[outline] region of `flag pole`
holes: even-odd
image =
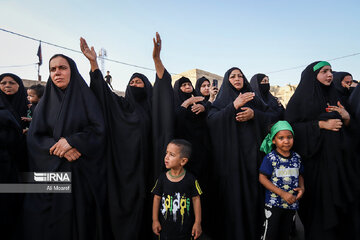
[[[41,45],[41,41],[40,39],[39,44],[37,55],[39,59],[38,66],[38,81],[41,82],[40,67],[40,66],[42,63],[42,56]]]

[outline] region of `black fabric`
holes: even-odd
[[[187,172],[181,181],[177,182],[173,182],[168,179],[164,171],[159,177],[151,193],[162,197],[159,208],[159,220],[162,228],[160,234],[160,239],[171,240],[190,239],[191,235],[192,227],[194,223],[194,214],[192,201],[192,197],[198,196],[201,194],[197,185],[196,178],[191,173]]]
[[[349,110],[357,124],[360,125],[360,85],[358,84],[351,94],[348,100],[349,108]],[[359,132],[360,134],[360,131]]]
[[[79,73],[73,60],[63,55],[56,55],[53,57],[63,57],[70,64],[71,76],[69,84],[65,90],[59,89],[52,81],[50,76],[47,82],[45,92],[36,109],[27,135],[30,171],[41,172],[71,172],[72,193],[53,194],[49,193],[38,194],[32,193],[25,196],[24,239],[102,239],[103,233],[102,212],[104,207],[105,183],[104,160],[103,156],[105,144],[104,133],[104,121],[100,107],[95,97]],[[60,158],[54,155],[49,155],[49,150],[61,137],[65,138],[71,146],[75,148],[82,154],[80,158],[72,162],[68,162],[65,158]]]
[[[104,81],[99,70],[90,73],[91,77],[90,87],[98,99],[105,117],[106,126],[107,148],[104,156],[107,166],[108,212],[110,220],[111,234],[110,239],[143,239],[151,233],[151,184],[155,181],[154,172],[160,172],[164,164],[162,159],[153,159],[153,145],[155,149],[155,156],[160,158],[164,153],[164,146],[172,137],[171,132],[167,132],[169,126],[168,119],[172,120],[171,113],[163,113],[161,107],[172,106],[173,101],[167,97],[173,97],[171,89],[171,78],[166,70],[163,79],[157,79],[155,84],[154,109],[152,109],[152,86],[144,75],[137,73],[132,76],[129,82],[135,77],[139,77],[144,82],[145,88],[132,87],[128,85],[125,98],[118,96],[110,90]],[[154,135],[152,131],[152,126],[154,126]],[[154,121],[151,120],[154,113]]]
[[[245,76],[243,88],[238,92],[229,81],[229,76],[232,71],[240,68],[231,68],[225,73],[223,83],[208,115],[208,122],[212,144],[212,149],[214,157],[213,174],[213,181],[216,183],[213,198],[217,198],[215,201],[219,207],[218,212],[215,214],[217,222],[216,226],[218,230],[216,239],[259,239],[261,230],[262,220],[263,192],[258,180],[258,170],[264,155],[259,151],[260,145],[267,132],[267,126],[271,123],[271,118],[267,112],[267,108],[261,100],[256,95],[252,101],[247,103],[244,107],[250,107],[254,112],[254,118],[246,122],[237,122],[235,118],[237,112],[242,111],[234,108],[233,102],[240,93],[250,92],[252,90]]]
[[[28,102],[27,98],[27,94],[22,81],[17,75],[10,73],[5,73],[1,75],[0,76],[0,81],[5,77],[10,77],[14,80],[16,81],[19,86],[19,87],[18,91],[14,94],[10,96],[11,95],[6,95],[4,92],[0,91],[0,98],[2,99],[3,103],[9,110],[14,116],[15,118],[20,124],[23,128],[25,128],[29,125],[25,122],[21,121],[21,117],[25,117],[27,115],[27,111],[28,107],[27,106]]]
[[[15,80],[19,86],[18,90],[15,94],[11,95],[7,95],[0,90],[0,99],[4,108],[5,108],[10,112],[23,130],[29,126],[29,122],[22,121],[20,117],[26,117],[28,108],[27,106],[28,102],[27,98],[27,94],[22,81],[17,75],[10,73],[5,73],[0,76],[0,82],[4,77],[8,76]],[[16,152],[16,167],[19,172],[24,172],[28,171],[28,164],[26,146],[26,138],[24,134],[18,139],[17,143],[19,151]]]
[[[206,101],[198,102],[205,107],[205,111],[198,114],[195,114],[191,109],[192,105],[187,108],[182,107],[181,104],[186,100],[192,96],[202,96],[195,89],[190,95],[181,91],[180,87],[181,79],[176,81],[174,85],[174,92],[175,100],[178,99],[175,103],[175,111],[176,115],[175,122],[175,128],[174,137],[180,139],[184,139],[190,142],[192,146],[192,154],[186,166],[189,171],[197,178],[205,193],[207,193],[202,200],[203,216],[203,229],[209,235],[213,228],[210,220],[211,208],[217,203],[213,201],[210,193],[211,178],[210,180],[211,175],[209,167],[212,161],[211,150],[211,145],[209,135],[209,130],[206,121],[207,114]]]
[[[270,90],[270,84],[261,84],[261,82],[266,75],[261,73],[253,76],[250,81],[250,84],[255,93],[258,97],[262,99],[262,100],[269,108],[273,113],[274,115],[274,119],[273,121],[275,122],[284,118],[284,114],[285,110],[281,103],[278,102],[277,98],[272,95],[269,90]]]
[[[300,215],[305,228],[306,238],[309,239],[339,239],[342,234],[345,239],[348,234],[353,234],[354,222],[347,224],[352,217],[350,214],[351,209],[355,203],[355,196],[357,195],[358,177],[355,175],[358,168],[357,156],[353,154],[351,139],[349,133],[349,127],[343,126],[339,132],[324,130],[319,128],[319,120],[338,119],[342,117],[336,112],[329,113],[325,111],[328,104],[335,105],[340,98],[332,82],[329,87],[322,84],[317,80],[317,75],[321,69],[314,72],[312,67],[319,62],[314,62],[305,68],[301,75],[301,80],[294,94],[288,104],[285,114],[285,118],[292,126],[294,130],[294,150],[298,152],[302,157],[305,171],[303,177],[304,177],[306,193],[300,203]]]
[[[295,216],[296,211],[295,210],[291,210],[274,207],[270,207],[266,206],[265,207],[264,209],[265,213],[264,232],[262,238],[264,240],[289,240],[292,227],[293,219]]]
[[[334,72],[333,75],[333,80],[334,86],[338,92],[338,93],[340,96],[341,101],[344,103],[346,108],[348,108],[347,101],[348,103],[348,99],[351,93],[352,88],[349,89],[342,86],[342,80],[347,76],[352,76],[350,73],[346,72]]]
[[[22,138],[22,129],[19,123],[7,108],[7,107],[0,97],[0,184],[9,183],[18,183],[18,163],[22,161],[17,153],[25,151],[19,144]],[[22,196],[19,194],[14,194],[0,193],[0,231],[3,239],[12,239],[18,229],[17,228],[17,222],[21,212]]]
[[[161,80],[156,74],[156,80],[154,84],[153,90],[152,109],[152,114],[153,122],[152,120],[153,144],[154,159],[153,170],[153,178],[151,182],[155,181],[157,176],[159,176],[162,171],[165,170],[164,160],[168,143],[174,138],[175,111],[174,110],[174,94],[173,89],[171,83],[172,80],[170,75],[166,69]]]
[[[184,139],[188,141],[192,144],[192,152],[190,160],[187,165],[187,169],[197,177],[202,185],[206,185],[203,182],[203,176],[206,172],[207,166],[207,162],[209,157],[208,152],[208,133],[206,124],[206,120],[207,112],[205,111],[198,114],[191,111],[192,105],[187,108],[182,107],[181,105],[184,101],[193,96],[197,96],[197,93],[194,89],[192,93],[185,93],[181,91],[180,86],[184,82],[183,78],[175,82],[174,86],[175,112],[176,116],[175,123],[175,138]],[[204,105],[203,101],[198,103]],[[186,81],[190,83],[190,80]]]

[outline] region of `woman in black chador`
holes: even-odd
[[[121,97],[112,92],[104,80],[97,64],[96,54],[93,48],[89,48],[85,40],[81,38],[81,50],[91,63],[91,80],[90,87],[98,99],[105,117],[107,147],[103,158],[107,166],[107,196],[108,212],[111,230],[107,239],[125,240],[150,239],[152,235],[151,222],[151,188],[156,176],[160,173],[164,164],[163,159],[167,142],[171,140],[173,129],[171,124],[173,120],[173,96],[171,84],[171,77],[164,67],[160,59],[161,41],[158,32],[154,41],[153,58],[155,63],[156,73],[156,81],[153,88],[145,75],[138,73],[133,74],[128,84],[125,97]]]
[[[304,164],[304,177],[306,193],[300,203],[299,214],[304,225],[306,239],[358,239],[359,235],[353,232],[359,226],[353,226],[358,223],[357,215],[358,203],[357,199],[359,185],[358,168],[359,161],[352,148],[353,141],[350,137],[352,122],[348,113],[341,102],[333,82],[333,76],[330,64],[323,61],[311,63],[302,73],[300,82],[294,94],[290,100],[285,113],[285,119],[292,124],[296,138],[294,148],[301,156]]]
[[[23,238],[44,240],[51,239],[71,239],[75,240],[90,239],[103,239],[103,230],[102,213],[104,206],[105,186],[104,161],[103,157],[105,144],[104,133],[104,122],[101,109],[94,95],[79,73],[74,61],[65,55],[57,54],[50,59],[49,64],[50,76],[47,82],[45,92],[37,107],[28,132],[28,147],[30,171],[35,172],[71,172],[71,193],[31,193],[26,195]]]
[[[7,109],[20,126],[24,133],[29,124],[26,122],[21,120],[21,118],[26,116],[28,108],[27,105],[28,103],[26,91],[23,84],[22,80],[17,75],[10,73],[5,73],[0,76],[0,98],[2,102],[3,107]],[[26,148],[26,135],[22,134],[16,142],[17,147],[18,151],[12,152],[16,155],[15,160],[16,167],[19,172],[24,172],[28,171],[28,166]]]
[[[19,171],[24,171],[20,166],[26,164],[26,158],[23,157],[22,153],[26,152],[26,148],[24,144],[24,137],[22,130],[21,113],[26,113],[26,97],[24,94],[24,88],[20,78],[13,74],[2,74],[0,77],[0,85],[1,89],[0,94],[0,184],[4,184],[17,183],[19,179]],[[2,238],[7,239],[12,239],[15,234],[22,207],[21,203],[22,195],[16,194],[0,193],[0,230]]]
[[[224,239],[251,240],[259,239],[261,230],[262,221],[263,195],[258,179],[258,169],[263,157],[259,150],[260,145],[262,140],[265,136],[270,120],[265,104],[253,93],[250,85],[240,69],[235,67],[228,70],[225,74],[223,82],[218,95],[208,115],[208,121],[214,157],[214,164],[213,169],[216,185],[217,199],[217,204],[214,208],[214,213],[218,221],[217,226],[218,231],[216,239]]]
[[[210,81],[210,80],[205,77],[201,77],[196,81],[195,88],[197,94],[204,97],[204,101],[205,107],[207,111],[210,109],[212,103],[213,103],[218,92],[218,88],[215,86],[211,86]]]
[[[334,86],[338,92],[338,93],[340,96],[341,101],[345,104],[346,109],[348,109],[348,99],[354,89],[355,88],[351,87],[352,81],[353,79],[351,74],[347,72],[334,72],[333,74],[333,78]]]
[[[187,165],[187,170],[194,174],[202,186],[206,185],[202,181],[203,174],[206,173],[206,169],[208,158],[207,140],[206,111],[204,101],[204,97],[198,95],[194,89],[190,80],[186,77],[182,77],[174,83],[174,87],[175,121],[175,138],[180,138],[189,141],[192,145],[193,152],[192,150],[191,160]]]
[[[273,112],[274,117],[273,121],[275,122],[281,119],[283,119],[285,110],[283,106],[276,97],[273,96],[270,91],[269,77],[264,74],[260,73],[255,75],[251,78],[250,84],[256,95],[263,100],[264,103],[269,107],[269,111]]]

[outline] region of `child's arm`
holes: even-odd
[[[277,187],[269,180],[267,176],[261,173],[259,175],[259,180],[262,185],[267,189],[272,192],[278,195],[283,199],[289,204],[291,204],[295,203],[296,199],[297,198],[293,195]]]
[[[195,218],[195,221],[192,230],[192,235],[194,238],[195,239],[199,238],[202,232],[201,223],[201,207],[200,196],[194,196],[196,197],[192,197],[193,206]]]
[[[153,207],[152,220],[153,220],[152,227],[154,233],[159,236],[160,235],[161,227],[158,216],[159,212],[159,209],[161,197],[157,195],[154,195],[153,203]]]
[[[303,175],[299,175],[299,187],[294,189],[294,191],[297,191],[298,193],[296,197],[296,200],[299,200],[303,195],[305,191],[304,184],[304,180],[302,176]]]

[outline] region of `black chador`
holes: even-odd
[[[68,62],[71,72],[70,82],[64,90],[57,87],[50,77],[47,82],[45,92],[38,105],[30,126],[27,137],[30,169],[33,172],[71,172],[71,187],[72,193],[31,193],[26,195],[25,202],[24,230],[23,234],[24,239],[103,239],[103,212],[105,200],[105,178],[104,165],[105,127],[102,112],[96,98],[79,73],[74,61],[63,55],[55,55],[51,60],[57,57],[62,57]],[[77,149],[81,154],[80,158],[72,162],[54,155],[49,155],[49,149],[63,136],[71,146]]]
[[[236,121],[236,115],[241,109],[236,110],[233,103],[240,93],[253,92],[245,76],[243,78],[243,86],[239,91],[234,87],[229,80],[229,76],[233,70],[241,70],[237,68],[231,68],[225,74],[223,83],[208,115],[208,122],[214,156],[214,164],[213,169],[216,186],[217,198],[216,214],[218,234],[217,239],[239,239],[237,240],[259,239],[260,231],[262,223],[262,214],[264,201],[261,187],[258,180],[258,169],[263,157],[259,150],[260,145],[267,131],[267,128],[270,123],[270,118],[267,112],[267,108],[261,100],[256,96],[249,102],[243,106],[248,107],[254,111],[254,118],[244,122],[240,122]]]
[[[329,64],[325,62],[314,62],[305,68],[301,75],[301,80],[294,94],[288,103],[284,118],[293,126],[295,136],[293,149],[301,155],[304,166],[304,172],[305,192],[304,196],[300,201],[299,213],[305,229],[306,239],[358,239],[359,235],[354,233],[356,221],[357,204],[356,200],[358,192],[358,160],[352,148],[351,127],[351,120],[349,126],[343,125],[339,131],[320,129],[319,122],[331,119],[343,119],[338,112],[327,112],[328,105],[336,106],[341,99],[336,90],[333,82],[329,85],[322,84],[317,78],[320,71]]]
[[[154,89],[144,74],[134,73],[129,82],[137,76],[144,83],[144,87],[127,86],[125,97],[120,97],[111,91],[104,80],[99,70],[95,70],[91,75],[90,87],[100,102],[106,124],[106,137],[107,145],[104,157],[107,167],[108,213],[110,220],[111,233],[109,239],[145,239],[151,235],[151,188],[156,176],[160,173],[164,164],[163,159],[167,142],[173,135],[165,129],[173,127],[167,125],[169,119],[173,118],[172,108],[168,112],[166,106],[172,106],[171,78],[166,69],[162,79],[156,78]]]

